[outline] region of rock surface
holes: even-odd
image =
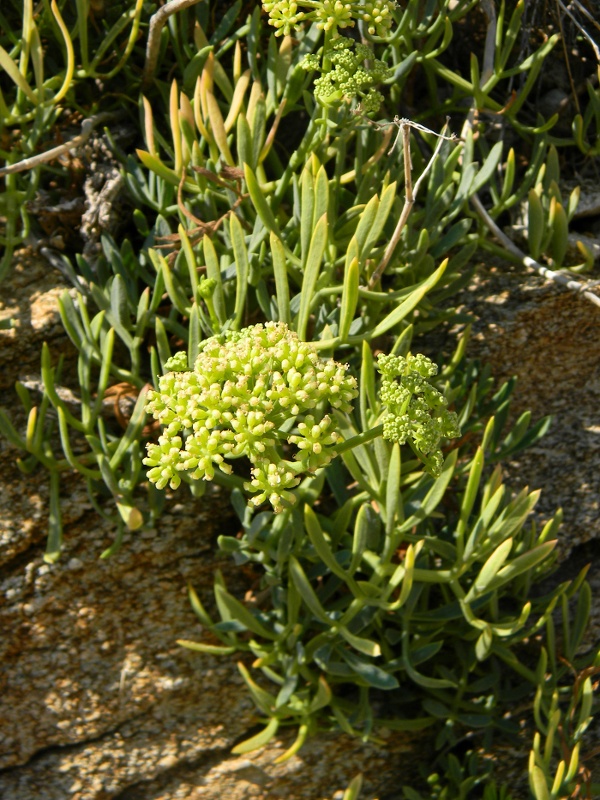
[[[425,738],[391,735],[381,747],[331,735],[310,740],[300,754],[279,767],[272,762],[289,745],[291,732],[260,752],[242,758],[231,755],[231,746],[255,732],[255,712],[233,661],[191,653],[177,646],[176,639],[199,636],[200,628],[187,599],[186,583],[192,583],[205,603],[211,604],[213,571],[220,566],[232,586],[244,590],[228,563],[215,561],[215,537],[233,524],[225,498],[216,493],[200,501],[173,497],[155,530],[129,534],[120,551],[107,561],[98,557],[115,537],[110,525],[96,514],[78,477],[65,479],[61,501],[66,533],[63,558],[54,566],[43,563],[48,511],[48,480],[43,470],[24,476],[14,469],[15,450],[0,438],[2,481],[0,524],[1,649],[0,736],[0,796],[5,800],[197,800],[256,798],[260,800],[341,800],[344,788],[358,771],[365,772],[365,800],[401,798],[401,785],[418,783],[419,763],[429,747]],[[491,362],[498,377],[521,376],[514,409],[533,408],[534,418],[548,412],[556,415],[554,427],[542,443],[505,467],[513,486],[525,481],[545,489],[537,515],[548,516],[559,503],[565,510],[563,558],[572,552],[586,559],[591,541],[600,539],[598,503],[599,478],[600,313],[582,300],[511,269],[483,271],[470,291],[468,306],[476,315],[474,351]],[[1,403],[21,427],[25,421],[11,387],[15,378],[39,380],[39,350],[43,339],[72,359],[56,310],[60,279],[42,262],[22,258],[5,292],[2,316],[15,318],[16,328],[0,331]]]
[[[544,489],[536,510],[539,518],[548,519],[559,506],[563,506],[564,518],[560,544],[563,559],[575,548],[600,537],[600,340],[600,309],[585,299],[531,274],[504,264],[481,268],[468,296],[463,298],[465,307],[476,319],[470,353],[491,365],[498,384],[515,376],[517,383],[511,406],[513,422],[524,411],[532,411],[532,423],[547,415],[553,418],[549,432],[534,446],[524,451],[505,466],[512,484],[519,488],[525,485]]]

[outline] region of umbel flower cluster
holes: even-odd
[[[443,457],[440,447],[441,440],[460,436],[457,414],[447,409],[447,400],[428,380],[437,374],[438,366],[422,354],[399,356],[380,354],[377,366],[382,375],[380,398],[387,408],[387,413],[383,423],[383,438],[403,444],[409,443],[424,462],[429,472],[436,477],[440,474],[443,464]]]
[[[392,11],[396,6],[395,0],[369,0],[365,2],[343,2],[343,0],[267,0],[261,4],[269,16],[269,24],[275,27],[275,35],[290,35],[293,30],[297,30],[304,22],[313,22],[325,32],[354,26],[356,20],[364,22],[370,35],[386,36],[393,23]]]
[[[302,475],[326,466],[336,454],[335,447],[342,437],[335,431],[327,409],[349,410],[357,392],[355,379],[347,373],[347,366],[332,360],[322,361],[311,345],[302,341],[282,323],[269,322],[234,332],[230,331],[203,341],[192,371],[187,371],[187,354],[179,353],[167,362],[168,373],[159,378],[159,390],[150,392],[146,409],[164,427],[157,444],[149,443],[144,464],[149,465],[148,478],[160,488],[180,486],[182,472],[192,479],[213,480],[216,468],[229,475],[232,471],[231,460],[246,457],[252,465],[251,480],[244,485],[254,505],[259,505],[268,500],[277,513],[296,499],[290,490],[299,484]]]
[[[356,98],[359,102],[363,113],[377,112],[384,99],[382,94],[373,87],[392,76],[392,72],[383,61],[375,58],[369,47],[346,37],[339,37],[332,41],[328,56],[328,67],[324,67],[319,56],[312,54],[305,56],[301,63],[302,67],[309,71],[317,71],[323,73],[314,81],[314,97],[324,105],[338,104],[343,100]],[[367,69],[365,62],[370,65]]]

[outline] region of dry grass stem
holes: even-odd
[[[90,136],[95,127],[114,118],[116,114],[109,112],[104,112],[83,120],[81,127],[81,133],[62,145],[57,146],[46,151],[27,158],[13,164],[0,168],[0,177],[26,171],[52,161],[64,154],[84,144]]]
[[[449,118],[446,119],[446,125],[440,135],[423,126],[406,119],[400,119],[396,117],[393,124],[397,125],[399,129],[398,135],[390,151],[394,149],[399,137],[402,136],[404,166],[405,172],[405,202],[399,219],[393,234],[387,246],[383,257],[369,280],[369,289],[373,288],[382,276],[400,240],[402,233],[412,209],[420,187],[430,171],[440,151],[444,141],[454,141],[456,137],[452,135],[448,136],[444,133],[449,125]],[[431,133],[439,138],[431,158],[413,188],[412,179],[412,166],[410,150],[410,127],[421,131]]]

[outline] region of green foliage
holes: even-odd
[[[536,800],[550,800],[581,795],[593,796],[598,793],[598,783],[593,783],[591,774],[585,764],[584,735],[593,718],[594,692],[593,680],[600,670],[600,659],[593,649],[583,659],[580,655],[590,612],[591,592],[588,584],[583,584],[575,603],[569,603],[566,595],[561,601],[561,610],[563,643],[562,670],[557,662],[555,647],[555,619],[551,616],[547,622],[547,649],[542,650],[542,656],[548,664],[545,680],[538,684],[534,701],[535,732],[529,760],[529,782],[532,795]]]
[[[104,243],[107,257],[111,258],[111,275],[104,274],[105,282],[102,289],[92,282],[88,284],[90,300],[79,294],[64,292],[59,302],[61,322],[78,352],[77,371],[80,393],[77,413],[66,400],[60,386],[62,358],[54,368],[50,349],[45,344],[42,351],[41,370],[45,392],[41,405],[35,406],[29,391],[19,383],[16,388],[29,416],[25,436],[19,434],[4,411],[0,409],[0,430],[15,445],[28,454],[18,465],[23,472],[32,472],[40,463],[51,472],[51,501],[53,505],[46,560],[52,562],[59,557],[62,526],[60,520],[60,475],[67,470],[75,470],[85,478],[92,503],[102,515],[107,515],[98,502],[98,495],[106,488],[114,499],[118,546],[125,527],[136,531],[144,522],[136,497],[142,476],[140,439],[145,422],[146,386],[140,373],[142,343],[149,325],[166,340],[163,323],[156,314],[162,296],[163,286],[158,280],[152,295],[148,287],[138,298],[133,274],[130,249],[125,245],[120,252],[107,239]],[[129,363],[115,359],[115,344],[129,353]],[[130,405],[125,417],[118,408],[119,397],[128,398]],[[91,317],[87,309],[92,297],[100,309]],[[56,419],[63,457],[56,456]],[[84,275],[91,278],[88,265],[80,258],[79,265]],[[159,504],[149,512],[151,519],[158,513]],[[155,352],[153,362],[159,363]]]
[[[537,681],[535,672],[518,655],[518,646],[540,630],[569,586],[565,584],[537,605],[529,599],[531,586],[552,564],[558,517],[538,533],[524,524],[539,495],[525,491],[511,498],[497,470],[485,479],[485,453],[480,449],[466,462],[451,451],[438,478],[419,471],[418,461],[403,462],[400,446],[381,439],[369,440],[336,413],[343,438],[356,445],[341,452],[343,464],[331,465],[325,475],[339,506],[332,515],[314,501],[323,491],[323,475],[307,480],[296,490],[305,507],[288,509],[276,518],[265,512],[254,518],[235,500],[245,530],[241,538],[221,537],[219,545],[239,562],[259,563],[271,598],[267,609],[244,608],[218,579],[214,593],[221,620],[215,623],[195,597],[193,603],[204,625],[228,648],[251,651],[255,665],[279,689],[274,695],[261,688],[259,708],[273,736],[280,724],[298,723],[300,732],[313,729],[318,719],[336,721],[347,732],[371,734],[375,722],[373,693],[392,692],[394,715],[384,720],[385,726],[411,730],[441,723],[437,746],[452,743],[463,725],[490,729],[507,727],[496,694],[518,696]],[[366,409],[366,430],[382,411],[377,400],[374,407]],[[243,675],[257,699],[259,686],[244,667]],[[365,355],[361,391],[372,380]],[[442,507],[451,486],[456,510]],[[358,489],[347,491],[353,480]]]
[[[583,115],[579,113],[575,115],[572,125],[573,133],[573,140],[581,152],[587,157],[597,157],[600,152],[600,89],[594,88],[590,80],[587,87],[588,91],[589,103]]]
[[[473,795],[473,790],[477,791],[482,800],[513,800],[513,796],[506,786],[499,787],[490,777],[490,768],[482,765],[481,760],[476,753],[468,752],[462,763],[451,753],[443,759],[444,767],[442,774],[434,773],[427,777],[428,792],[426,796],[427,800],[466,800]],[[406,800],[425,800],[422,794],[411,787],[403,786],[403,795]]]
[[[11,148],[0,148],[0,155],[9,167],[36,153],[40,145],[58,124],[64,105],[74,110],[78,107],[73,96],[78,82],[110,81],[124,69],[136,45],[144,7],[143,0],[110,2],[100,22],[93,15],[90,3],[83,0],[75,1],[75,19],[68,0],[47,0],[34,8],[33,0],[9,0],[0,11],[0,142],[11,132]],[[0,265],[0,281],[7,273],[15,246],[27,239],[31,230],[27,206],[35,197],[41,177],[41,167],[35,166],[24,180],[16,174],[6,174],[6,189],[0,196],[0,214],[6,218],[6,231],[0,242],[5,249]],[[137,80],[129,73],[128,82]]]
[[[240,535],[220,537],[219,549],[253,571],[256,602],[238,600],[217,574],[212,612],[191,588],[190,600],[211,641],[181,642],[201,654],[252,654],[239,668],[263,723],[263,730],[235,748],[240,754],[264,746],[284,724],[297,727],[297,739],[282,759],[297,753],[308,735],[328,726],[370,738],[381,721],[390,729],[431,729],[440,759],[428,784],[431,798],[464,798],[487,777],[487,762],[449,752],[466,732],[489,750],[498,736],[517,738],[532,728],[529,776],[534,800],[567,796],[585,785],[580,743],[593,713],[592,683],[598,654],[579,655],[590,608],[584,574],[541,595],[531,590],[554,569],[559,513],[540,530],[529,520],[539,492],[513,492],[503,481],[501,462],[540,439],[550,420],[532,421],[529,411],[508,425],[512,381],[495,389],[492,374],[467,359],[468,326],[458,338],[454,355],[440,368],[417,352],[423,335],[441,324],[469,322],[452,305],[471,277],[477,247],[498,252],[489,225],[519,213],[531,257],[556,269],[564,265],[578,191],[563,198],[560,175],[564,152],[594,155],[599,105],[594,89],[568,140],[552,134],[557,118],[543,119],[534,108],[538,79],[560,37],[547,35],[524,61],[518,59],[524,3],[500,3],[494,26],[476,0],[393,3],[269,2],[246,13],[238,1],[220,16],[207,1],[173,15],[161,35],[155,70],[139,89],[146,66],[142,36],[155,6],[137,1],[111,4],[99,25],[86,2],[25,3],[22,19],[16,1],[0,13],[0,133],[13,143],[0,153],[11,166],[45,146],[64,109],[89,116],[121,109],[117,75],[128,82],[129,120],[139,134],[135,153],[115,149],[134,212],[118,243],[106,235],[94,264],[76,253],[62,255],[62,269],[76,288],[60,298],[61,321],[78,354],[76,404],[65,399],[60,366],[45,345],[42,355],[43,398],[38,406],[23,384],[16,388],[29,420],[23,433],[0,411],[0,430],[22,453],[21,470],[48,469],[51,489],[47,561],[60,557],[60,478],[67,470],[82,474],[97,510],[117,522],[116,550],[126,529],[140,529],[159,517],[166,493],[184,482],[198,495],[210,478],[228,489],[241,524]],[[61,167],[37,164],[31,172],[4,171],[5,262],[31,231],[27,205],[44,181],[67,179]],[[448,113],[465,120],[460,139],[436,135]],[[477,26],[468,63],[452,40]],[[509,799],[508,791],[488,782],[483,797]],[[532,713],[517,719],[511,709],[531,701]],[[413,107],[417,123],[395,117],[403,107]],[[345,794],[357,798],[361,781],[357,776]],[[338,34],[354,25],[357,41]],[[380,106],[389,119],[368,120]],[[553,630],[560,609],[564,636]],[[113,399],[131,401],[125,414]],[[483,203],[487,218],[470,210]],[[110,90],[96,95],[98,79]]]

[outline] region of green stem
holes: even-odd
[[[382,435],[383,431],[383,423],[374,428],[352,437],[335,448],[338,455],[339,455],[358,446],[372,441]]]
[[[306,162],[310,152],[315,152],[320,145],[325,141],[328,133],[327,121],[329,114],[329,110],[316,104],[315,108],[303,139],[297,150],[293,153],[286,169],[277,183],[277,188],[271,199],[271,209],[275,214],[287,191],[290,182],[297,169]],[[337,33],[337,28],[325,32],[323,51],[323,72],[330,70],[332,66],[331,61],[328,55],[332,48],[330,43]]]
[[[331,43],[337,35],[337,28],[335,28],[325,31],[323,50],[323,60],[322,73],[326,74],[332,70],[332,64],[329,53],[333,50]]]
[[[239,476],[235,475],[228,475],[220,470],[216,469],[214,475],[213,482],[225,488],[232,490],[237,488],[244,492],[245,480]]]

